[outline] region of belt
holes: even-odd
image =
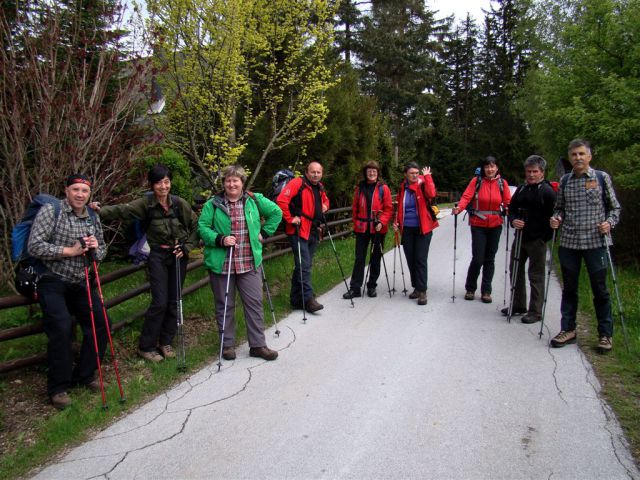
[[[502,215],[502,211],[474,211],[473,214],[484,220],[485,218],[486,220],[486,215]]]

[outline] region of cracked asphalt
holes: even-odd
[[[355,309],[343,298],[344,283],[318,298],[326,308],[303,323],[298,310],[280,322],[281,336],[276,339],[271,328],[267,333],[269,345],[281,353],[275,363],[249,357],[246,343],[237,350],[239,358],[217,370],[216,361],[171,390],[138,409],[37,473],[36,479],[309,479],[314,478],[375,479],[640,479],[616,417],[600,395],[600,386],[590,365],[574,344],[558,350],[548,348],[548,338],[559,330],[559,284],[553,274],[543,338],[538,339],[539,324],[523,325],[516,316],[509,324],[499,311],[503,306],[505,235],[497,257],[493,305],[463,300],[465,275],[470,257],[470,235],[467,223],[459,220],[456,271],[456,300],[452,303],[453,222],[447,211],[435,233],[429,257],[429,304],[423,308],[402,295],[401,267],[396,266],[395,287],[399,292],[389,299],[383,274],[379,280],[378,297],[355,299]],[[393,252],[384,257],[393,282]]]

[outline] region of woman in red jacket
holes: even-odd
[[[417,162],[409,162],[404,169],[405,179],[400,185],[397,197],[398,208],[395,229],[399,228],[402,235],[402,242],[410,274],[412,286],[414,290],[408,297],[412,299],[418,299],[418,305],[427,305],[427,282],[428,276],[427,261],[433,229],[439,226],[431,210],[431,202],[436,196],[436,188],[431,176],[431,167],[423,167],[421,176]]]
[[[364,179],[356,187],[353,199],[352,208],[353,228],[356,237],[355,252],[355,260],[351,277],[349,291],[343,295],[344,300],[361,296],[366,258],[370,241],[372,246],[367,286],[367,296],[376,297],[377,280],[380,274],[380,265],[385,237],[388,230],[388,224],[393,214],[393,207],[390,189],[380,178],[380,168],[378,162],[370,161],[364,165],[362,171]]]
[[[496,157],[488,156],[481,162],[481,174],[472,179],[465,190],[457,206],[452,213],[456,215],[470,206],[470,215],[469,219],[472,237],[472,259],[468,269],[465,285],[466,292],[464,298],[468,300],[474,300],[479,273],[482,268],[481,299],[483,303],[491,303],[492,283],[495,267],[495,256],[497,251],[502,230],[503,217],[510,202],[511,196],[507,182],[499,176]]]

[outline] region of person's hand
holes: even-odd
[[[235,246],[236,244],[236,237],[231,235],[226,237],[225,237],[223,242],[224,246],[230,247],[231,246]]]
[[[261,234],[258,235],[258,239],[263,245],[264,241],[264,240]]]
[[[322,207],[322,213],[326,213],[329,209],[329,207],[327,205],[323,204]]]
[[[525,223],[524,221],[519,219],[516,219],[512,221],[512,226],[516,229],[523,229],[525,225]]]
[[[560,217],[550,217],[550,227],[553,229],[558,229],[562,222],[562,218]]]
[[[294,225],[299,225],[301,224],[301,220],[300,217],[296,216],[291,220],[291,223]]]
[[[97,238],[93,235],[89,235],[84,237],[83,236],[84,243],[87,250],[93,249],[97,249],[99,245]]]
[[[399,229],[399,225],[398,223],[394,223],[393,226],[394,232],[397,232]]]
[[[98,202],[96,201],[92,201],[94,202],[89,202],[88,205],[91,209],[99,213],[101,208],[101,204]]]
[[[378,222],[375,226],[375,230],[378,232],[380,232],[382,228],[382,223]]]
[[[452,210],[452,214],[454,215],[458,215],[460,213],[460,209],[458,207],[454,207]]]
[[[173,249],[173,253],[175,256],[175,257],[179,259],[183,257],[185,254],[184,250],[182,245],[178,243],[177,242]]]
[[[598,229],[601,234],[605,235],[610,233],[611,229],[611,225],[608,221],[604,221],[598,225]]]
[[[74,257],[82,255],[89,250],[85,243],[84,239],[79,239],[71,246],[67,247],[63,247],[62,257]]]
[[[431,167],[425,166],[421,171],[422,175],[424,176],[431,175]]]

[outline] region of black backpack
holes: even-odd
[[[292,180],[295,176],[294,172],[288,169],[282,169],[277,171],[272,180],[272,189],[269,198],[275,202],[287,183]]]

